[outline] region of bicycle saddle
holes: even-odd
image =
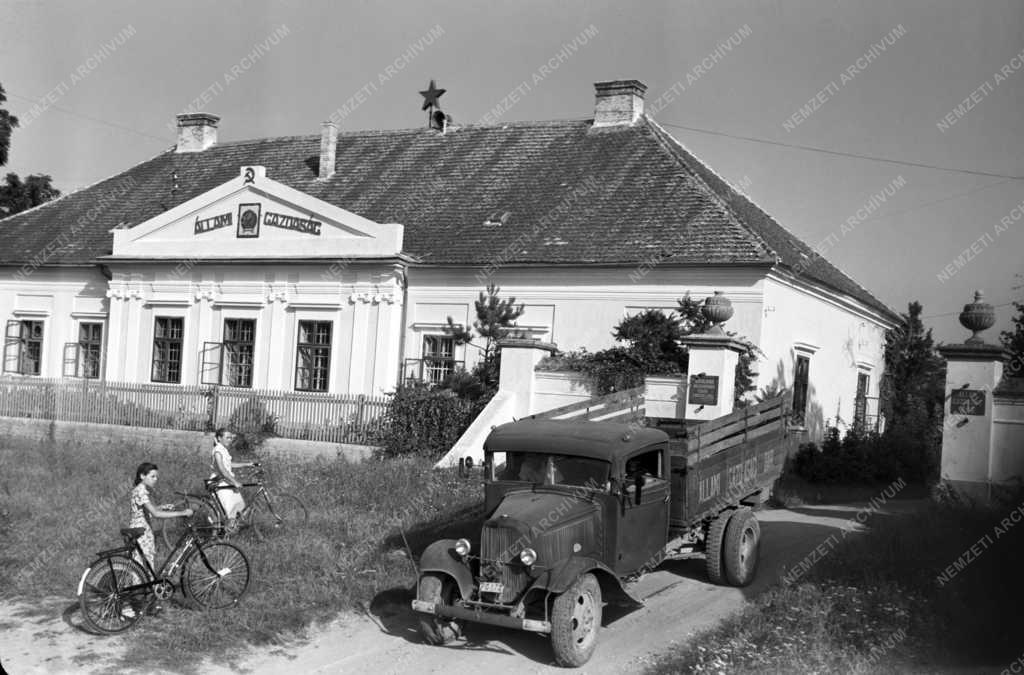
[[[129,537],[132,539],[136,539],[142,536],[146,532],[145,528],[139,527],[133,528],[123,528],[120,530],[122,537]]]

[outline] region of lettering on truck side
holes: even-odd
[[[707,500],[721,493],[721,473],[717,472],[709,476],[701,479],[698,483],[698,503],[702,503]]]

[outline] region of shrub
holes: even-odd
[[[814,483],[841,484],[866,484],[890,482],[900,478],[912,483],[923,483],[937,478],[938,459],[941,440],[933,426],[908,424],[892,427],[884,434],[850,432],[841,440],[838,428],[829,428],[820,447],[814,443],[802,444],[793,458],[792,469],[797,476]]]
[[[232,452],[237,452],[243,455],[253,454],[259,449],[266,438],[277,435],[277,416],[268,410],[263,401],[255,395],[246,400],[231,413],[227,426],[236,436],[231,448]]]
[[[685,336],[704,332],[712,325],[700,312],[700,303],[687,295],[679,300],[680,314],[651,309],[626,318],[614,327],[613,335],[616,340],[627,344],[591,353],[583,349],[546,358],[538,364],[537,370],[564,370],[585,373],[591,381],[598,396],[644,385],[645,375],[675,375],[688,370],[689,353],[679,342]],[[741,406],[745,394],[754,389],[755,374],[752,367],[762,353],[754,344],[743,338],[738,338],[746,347],[740,355],[735,370],[735,402]]]
[[[448,390],[416,385],[401,387],[392,395],[385,413],[384,431],[382,437],[383,453],[390,456],[410,454],[436,458],[450,449],[473,420],[473,407]]]

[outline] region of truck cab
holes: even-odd
[[[601,597],[638,605],[621,584],[623,577],[656,565],[667,540],[671,493],[668,436],[661,431],[622,424],[527,419],[495,428],[487,439],[483,464],[486,520],[479,535],[468,533],[464,539],[435,541],[424,553],[420,562],[421,582],[413,609],[435,615],[424,621],[424,635],[432,642],[444,641],[457,633],[456,621],[466,619],[551,634],[556,656],[563,665],[584,664],[594,646],[601,613]]]
[[[457,637],[465,620],[549,634],[558,664],[579,667],[590,658],[601,622],[603,600],[638,605],[623,582],[654,568],[667,557],[703,557],[710,582],[744,587],[756,578],[761,531],[752,509],[761,503],[780,474],[787,448],[787,397],[780,395],[697,426],[690,437],[671,439],[662,431],[632,424],[530,418],[495,427],[484,444],[485,521],[480,532],[467,532],[463,538],[434,541],[420,557],[418,590],[412,609],[423,614],[420,630],[430,643],[444,643]]]

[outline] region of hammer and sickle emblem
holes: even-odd
[[[251,167],[246,167],[244,175],[244,184],[254,183],[255,175],[254,169]]]

